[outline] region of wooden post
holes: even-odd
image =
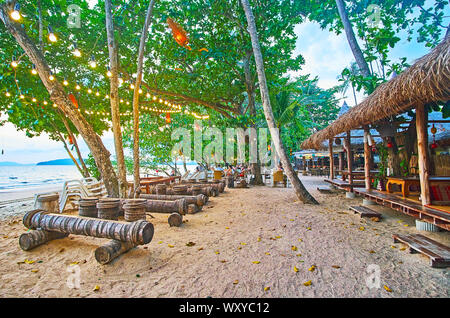
[[[334,177],[334,168],[333,151],[333,139],[329,139],[329,147],[330,169],[330,175],[329,177],[331,181]]]
[[[426,205],[431,204],[430,190],[429,179],[429,167],[428,144],[428,136],[427,126],[428,114],[426,113],[424,105],[418,105],[416,108],[416,128],[417,132],[418,152],[419,173],[421,190],[421,197],[422,205]]]
[[[347,145],[347,167],[349,172],[348,175],[348,181],[350,185],[350,192],[353,192],[353,188],[352,186],[353,182],[352,167],[353,160],[353,156],[351,148],[351,132],[349,131],[347,131],[347,137],[346,135]]]
[[[370,169],[371,165],[371,153],[368,141],[369,135],[369,129],[366,125],[364,128],[364,162],[365,182],[365,189],[370,191],[371,187]]]
[[[343,152],[339,152],[338,154],[339,158],[338,156],[339,160],[338,165],[339,172],[340,170],[341,174],[344,166],[344,157],[343,159],[344,154]]]

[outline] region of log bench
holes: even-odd
[[[332,189],[329,187],[317,187],[317,189],[319,192],[328,194],[333,193],[333,189]]]
[[[450,248],[442,244],[420,234],[405,235],[393,234],[394,243],[402,243],[408,245],[410,249],[410,253],[420,253],[430,258],[430,263],[431,267],[440,268],[444,268],[450,266]]]
[[[359,215],[362,217],[372,217],[381,218],[382,216],[381,214],[367,207],[363,206],[350,206],[349,209],[355,213],[361,214]]]

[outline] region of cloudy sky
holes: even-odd
[[[297,26],[295,30],[298,37],[295,53],[304,55],[306,63],[299,74],[309,74],[319,77],[319,85],[325,89],[339,84],[336,78],[346,66],[353,62],[353,57],[344,34],[338,36],[320,28],[316,23],[307,22]],[[54,159],[69,158],[61,143],[50,140],[45,134],[31,139],[25,136],[23,132],[17,131],[12,124],[7,123],[0,127],[0,161],[13,161],[21,163],[35,163]],[[390,57],[392,61],[397,61],[402,57],[406,57],[408,63],[412,64],[414,60],[426,54],[429,50],[420,44],[403,40],[391,51]],[[114,144],[111,132],[106,132],[101,138],[110,152],[114,155]],[[84,157],[90,152],[80,137],[79,144]],[[352,94],[350,89],[344,98],[350,106],[354,105]],[[365,98],[358,93],[358,102]],[[3,156],[1,150],[5,151]]]

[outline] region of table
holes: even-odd
[[[388,177],[387,178],[388,182],[387,180],[386,188],[389,193],[392,193],[391,186],[392,184],[396,184],[401,186],[402,188],[402,196],[406,198],[409,194],[409,189],[411,185],[418,186],[420,189],[420,179],[415,177],[394,177],[390,176]]]

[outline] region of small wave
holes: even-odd
[[[18,177],[9,177],[9,179],[13,180],[18,179]]]

